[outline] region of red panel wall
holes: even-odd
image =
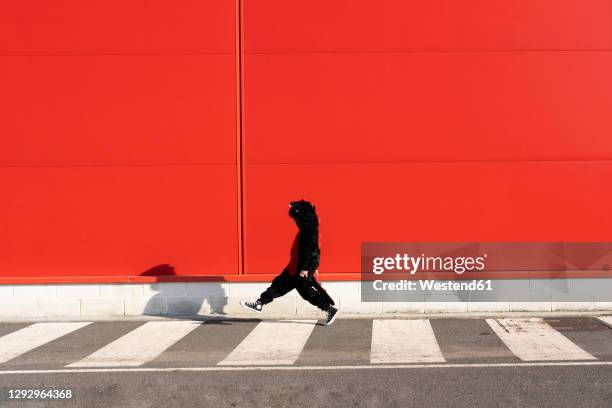
[[[516,241],[611,240],[612,221],[607,204],[612,196],[607,187],[612,183],[612,115],[612,52],[611,2],[588,0],[524,0],[508,2],[435,0],[431,1],[315,1],[246,0],[244,16],[245,55],[244,126],[246,170],[246,270],[250,273],[278,272],[286,261],[292,230],[286,214],[286,202],[302,197],[315,201],[322,217],[322,272],[358,272],[361,241]]]
[[[0,135],[0,263],[0,280],[25,277],[115,279],[136,276],[159,264],[172,264],[178,276],[236,275],[240,269],[242,244],[246,274],[279,273],[287,259],[294,228],[287,215],[287,202],[301,197],[314,201],[321,215],[322,272],[356,272],[359,268],[359,244],[363,241],[609,241],[612,222],[608,209],[612,171],[612,76],[612,3],[606,0],[441,0],[419,1],[391,0],[242,0],[118,1],[93,2],[26,0],[0,5]],[[237,5],[241,3],[241,65],[237,64]],[[245,225],[238,225],[240,204]]]
[[[3,3],[0,14],[0,84],[4,97],[0,101],[0,183],[4,195],[0,205],[0,276],[114,276],[137,275],[159,264],[172,264],[177,275],[236,274],[238,270],[236,138],[236,21],[234,0],[128,1],[86,2],[29,0]]]
[[[585,49],[609,49],[612,45],[612,27],[609,23],[612,7],[608,0],[462,0],[336,0],[332,2],[321,0],[296,0],[292,1],[270,0],[244,0],[245,8],[244,21],[247,51],[253,53],[335,53],[352,52],[363,53],[415,51],[556,50]]]

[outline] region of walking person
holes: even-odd
[[[306,300],[326,313],[324,325],[331,325],[337,316],[338,311],[333,300],[322,287],[318,280],[318,268],[320,260],[320,253],[318,231],[319,223],[315,208],[309,201],[302,200],[290,202],[289,216],[296,222],[298,229],[292,244],[290,261],[281,273],[274,279],[269,287],[253,302],[242,301],[241,305],[251,311],[261,313],[263,306],[271,302],[276,298],[284,295],[294,289]]]

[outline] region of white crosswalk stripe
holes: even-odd
[[[139,366],[154,359],[175,343],[200,326],[202,322],[186,321],[178,321],[148,322],[90,355],[79,361],[68,365],[67,367],[103,367],[126,366]]]
[[[514,354],[519,358],[524,361],[563,360],[592,360],[596,358],[578,346],[548,324],[541,318],[508,318],[504,319],[486,319],[486,321],[491,328],[511,351]]]
[[[387,320],[373,320],[370,362],[374,364],[405,363],[432,362],[445,362],[429,320],[408,320],[391,319]]]
[[[612,316],[598,316],[595,318],[605,325],[610,328],[612,328]]]
[[[0,363],[4,363],[29,351],[81,328],[91,324],[91,322],[55,322],[51,323],[36,323],[6,335],[0,338]]]
[[[225,359],[218,363],[218,365],[289,365],[294,363],[298,358],[316,324],[316,320],[300,320],[295,321],[261,322],[251,332]]]
[[[447,363],[446,358],[456,358],[456,347],[465,348],[462,355],[469,355],[471,362],[486,362],[489,357],[504,354],[509,358],[508,350],[524,362],[587,361],[612,358],[612,348],[608,353],[601,346],[596,357],[580,347],[585,335],[580,328],[585,323],[578,323],[577,335],[568,338],[541,318],[503,318],[484,320],[505,346],[498,342],[486,353],[471,353],[466,339],[454,339],[452,333],[440,326],[435,334],[431,322],[425,319],[382,319],[372,320],[371,338],[368,330],[356,332],[347,329],[350,325],[337,325],[330,328],[321,328],[312,339],[311,347],[325,349],[322,342],[329,332],[331,340],[342,336],[336,330],[345,330],[357,341],[343,346],[335,344],[329,350],[328,363],[333,365],[336,358],[342,358],[343,364],[362,363],[359,356],[369,353],[371,365],[384,365],[435,363]],[[257,324],[246,337],[230,338],[228,344],[222,339],[232,331],[215,331],[213,325],[198,333],[184,345],[195,353],[203,353],[202,363],[223,366],[287,366],[295,364],[303,353],[316,326],[316,320],[287,320],[283,321],[264,321]],[[90,355],[65,366],[72,368],[137,367],[155,359],[202,324],[198,321],[156,321],[145,323],[108,344],[100,344],[97,351],[86,341],[79,346],[80,336],[71,337],[70,349],[84,349],[79,356]],[[86,326],[93,322],[46,322],[33,324],[0,337],[0,364],[36,349],[41,356],[49,351],[42,346]],[[612,316],[597,316],[600,322],[612,328]],[[61,343],[54,343],[53,350],[63,347]],[[165,364],[174,357],[169,356],[159,364]],[[244,325],[240,335],[245,336]],[[471,335],[465,331],[460,335]],[[63,361],[62,366],[70,361]]]

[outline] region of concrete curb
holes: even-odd
[[[270,316],[243,313],[230,315],[190,315],[168,316],[116,316],[112,315],[104,316],[84,316],[80,317],[68,316],[13,318],[1,317],[0,323],[58,321],[149,321],[182,320],[208,321],[221,320],[280,320],[291,319],[312,318],[312,315],[305,316],[282,314]],[[394,313],[364,314],[347,313],[339,315],[338,319],[437,319],[468,319],[526,317],[540,317],[544,318],[565,317],[592,317],[608,315],[612,315],[611,312],[581,311],[576,312],[489,312],[483,313],[479,312],[455,313]],[[319,313],[321,319],[324,313]]]

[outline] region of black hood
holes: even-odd
[[[316,228],[319,224],[315,206],[314,206],[309,202],[302,199],[298,201],[291,201],[290,206],[289,215],[295,220],[297,225],[299,229],[306,228]]]

